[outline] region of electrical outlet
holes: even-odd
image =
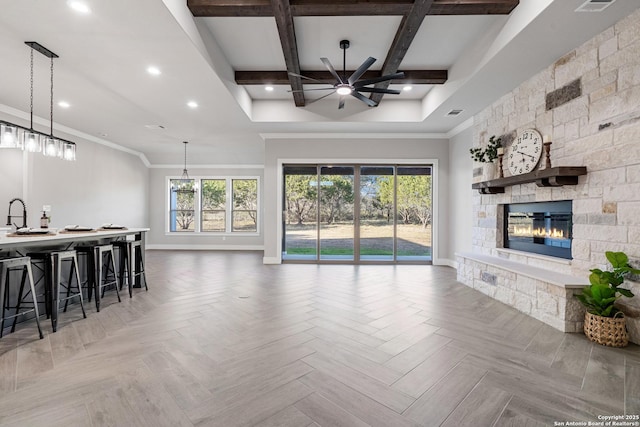
[[[51,205],[43,205],[42,211],[43,210],[45,212],[50,212],[51,210]]]

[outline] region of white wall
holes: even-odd
[[[263,246],[263,212],[259,212],[258,233],[249,233],[245,234],[235,233],[226,234],[196,233],[169,233],[167,220],[168,210],[168,192],[167,181],[168,177],[179,178],[182,173],[182,169],[168,168],[151,168],[149,176],[150,187],[149,202],[152,207],[150,214],[150,231],[147,236],[147,248],[156,249],[210,249],[233,250],[261,250]],[[203,168],[189,167],[189,174],[190,178],[207,177],[248,177],[255,176],[259,177],[259,197],[264,197],[263,169],[259,168],[235,167]],[[260,201],[264,204],[264,198]]]
[[[73,139],[77,144],[77,161],[70,162],[55,158],[48,158],[39,153],[28,153],[15,149],[4,149],[0,151],[0,177],[2,184],[0,188],[0,207],[2,216],[6,218],[8,203],[13,197],[20,197],[27,203],[28,226],[39,227],[42,205],[51,205],[52,227],[63,227],[68,224],[78,224],[95,227],[107,222],[116,223],[132,227],[147,227],[149,223],[148,216],[148,170],[138,156],[93,143]],[[14,204],[12,214],[21,215],[21,206]],[[14,222],[21,226],[21,220],[17,217]]]
[[[434,220],[434,263],[453,263],[443,257],[450,252],[447,233],[449,225],[448,213],[449,163],[449,152],[447,140],[439,139],[267,139],[265,144],[264,197],[264,259],[266,263],[279,263],[281,256],[278,249],[280,221],[280,216],[278,190],[281,173],[279,163],[286,163],[292,160],[312,163],[330,160],[357,163],[365,163],[378,162],[386,160],[391,163],[398,162],[420,162],[426,159],[437,160],[438,165],[437,180],[437,193],[439,200],[437,208],[437,216]]]
[[[21,150],[11,149],[0,149],[0,227],[4,227],[6,223],[6,217],[9,201],[16,197],[22,197],[23,193],[23,158]],[[14,208],[17,212],[18,205]]]
[[[455,252],[471,251],[472,246],[473,204],[473,191],[471,187],[473,167],[473,162],[470,157],[469,150],[472,146],[473,140],[473,128],[468,129],[452,137],[449,142],[450,175],[449,182],[449,206],[448,210],[449,226],[448,230],[449,244],[449,249],[445,256],[449,259],[455,259]]]

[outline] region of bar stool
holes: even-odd
[[[86,313],[84,307],[81,285],[78,266],[77,252],[74,250],[67,250],[65,251],[45,251],[28,254],[33,265],[43,272],[47,309],[47,314],[51,316],[52,329],[55,333],[57,329],[57,322],[60,302],[65,300],[64,311],[66,313],[69,300],[78,297],[80,302],[83,317],[86,318]],[[62,270],[64,261],[69,264],[69,277],[65,284],[62,279]],[[66,290],[66,297],[61,298],[59,293],[63,286]],[[74,275],[76,284],[77,292],[72,292]],[[40,262],[43,266],[39,266]]]
[[[14,332],[18,316],[29,313],[34,311],[37,328],[41,340],[43,335],[39,321],[39,315],[35,292],[31,262],[30,257],[16,257],[10,258],[0,259],[0,295],[2,299],[2,304],[0,307],[1,316],[0,327],[0,337],[2,337],[5,319],[14,319],[11,332]],[[15,307],[9,305],[10,301],[10,273],[15,271],[22,271],[22,277],[20,286],[17,297],[17,303]],[[20,309],[24,299],[30,293],[32,308],[21,312]],[[14,315],[6,315],[7,309],[15,309]],[[29,285],[29,290],[24,294],[25,283],[28,279]]]
[[[132,296],[132,291],[135,281],[135,287],[141,287],[144,280],[145,291],[148,291],[142,251],[142,242],[138,240],[128,241],[116,241],[112,244],[119,249],[119,270],[120,290],[124,284],[124,279],[126,275],[130,299]]]
[[[103,245],[97,245],[77,246],[74,248],[79,256],[85,256],[86,260],[85,265],[85,271],[87,279],[81,284],[86,285],[88,296],[88,300],[91,302],[92,292],[95,292],[95,302],[97,311],[100,312],[100,303],[105,291],[108,286],[115,285],[116,294],[119,302],[121,302],[118,279],[116,269],[114,251],[112,243]]]

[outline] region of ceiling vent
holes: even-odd
[[[579,12],[601,12],[617,0],[587,0],[574,11]]]
[[[445,115],[448,116],[456,116],[460,114],[463,110],[461,109],[452,109]]]
[[[163,130],[166,128],[162,125],[152,124],[148,124],[144,127],[150,130]]]

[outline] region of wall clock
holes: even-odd
[[[511,175],[518,175],[528,173],[533,171],[539,162],[542,152],[542,137],[538,131],[534,129],[525,129],[512,144],[509,150],[507,157],[508,167]]]

